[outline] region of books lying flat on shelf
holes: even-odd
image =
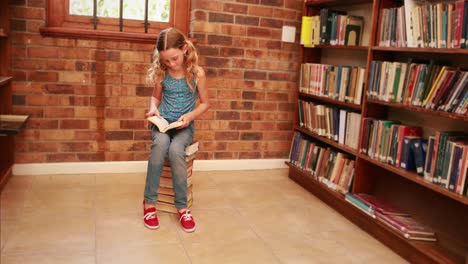
[[[147,118],[148,121],[157,126],[160,132],[164,133],[169,130],[175,128],[179,127],[184,123],[180,121],[173,122],[169,124],[169,122],[165,119],[161,117],[153,116]]]
[[[377,219],[381,222],[406,238],[411,240],[432,241],[437,241],[436,235],[434,231],[428,227],[423,225],[415,220],[411,216],[389,215],[383,214],[379,212],[376,212]]]
[[[375,210],[383,214],[389,215],[395,215],[408,216],[408,214],[387,203],[382,201],[376,197],[372,195],[363,193],[358,193],[353,195],[355,196],[362,201],[367,204]]]
[[[373,218],[376,218],[376,216],[374,208],[361,200],[354,195],[348,192],[348,193],[345,194],[345,200],[360,210],[367,214]]]

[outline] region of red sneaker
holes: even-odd
[[[145,206],[146,202],[144,201],[143,200],[144,218],[144,223],[147,228],[151,229],[155,229],[159,228],[159,222],[156,213],[156,208],[152,207],[152,208],[145,209]]]
[[[188,232],[192,232],[195,231],[195,223],[193,218],[189,210],[186,210],[181,213],[180,211],[179,214],[179,221],[184,231]]]

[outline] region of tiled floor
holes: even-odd
[[[52,176],[13,176],[1,195],[1,264],[19,263],[26,264],[65,263],[69,264],[110,263],[158,264],[209,263],[237,264],[242,263],[393,263],[406,263],[401,258],[293,182],[287,178],[287,170],[194,172],[194,203],[192,210],[198,229],[193,233],[187,234],[180,229],[175,215],[159,212],[161,227],[157,230],[148,230],[143,226],[141,205],[145,174],[56,175]]]

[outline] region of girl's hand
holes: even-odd
[[[160,117],[160,114],[157,108],[155,107],[151,107],[149,111],[145,114],[146,117],[155,116]]]
[[[194,118],[193,114],[189,113],[182,115],[179,119],[178,121],[182,122],[182,125],[176,129],[181,129],[186,127],[190,125],[190,124],[192,120],[193,122]]]

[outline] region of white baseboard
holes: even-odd
[[[83,174],[106,173],[133,173],[146,172],[147,168],[147,161],[116,161],[114,162],[75,162],[53,163],[38,163],[16,164],[13,167],[13,175],[42,175],[65,174]],[[283,168],[287,168],[285,163],[286,159],[247,159],[243,160],[195,160],[193,170],[195,171],[250,170],[276,169]]]

